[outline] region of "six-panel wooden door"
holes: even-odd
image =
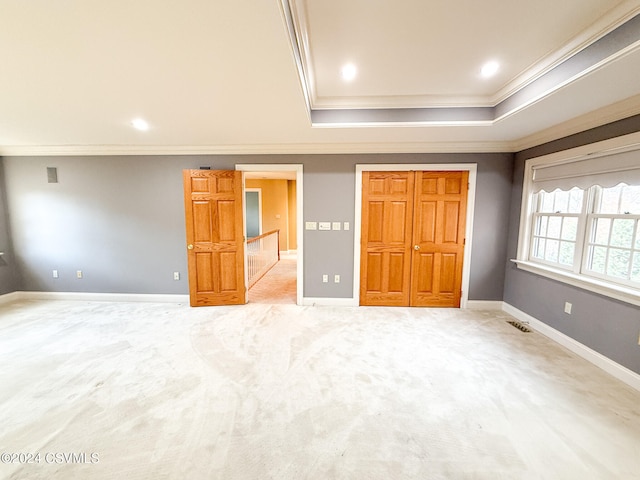
[[[365,172],[363,177],[362,225],[361,234],[360,305],[371,305],[404,306],[409,305],[410,294],[412,225],[413,219],[413,172]]]
[[[191,306],[203,306],[245,304],[247,300],[244,266],[243,195],[242,171],[184,170],[183,175],[189,280],[190,302]]]
[[[460,307],[464,250],[468,178],[468,171],[449,172],[363,172],[363,194],[361,250],[361,274],[360,305]]]

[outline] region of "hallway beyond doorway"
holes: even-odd
[[[279,261],[249,290],[249,303],[272,304],[296,304],[297,254],[281,253]]]

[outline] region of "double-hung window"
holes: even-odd
[[[640,305],[640,148],[634,147],[607,149],[601,152],[562,158],[557,154],[527,161],[526,168],[517,264],[521,268],[606,295]]]

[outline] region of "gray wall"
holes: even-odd
[[[13,255],[13,251],[10,233],[9,224],[6,193],[4,173],[4,161],[0,156],[0,252],[5,252],[0,258],[0,295],[13,292],[20,289],[20,283],[15,266]]]
[[[478,175],[469,299],[475,300],[502,300],[504,284],[504,267],[511,188],[512,154],[390,154],[386,155],[272,155],[57,157],[9,157],[5,159],[7,194],[14,243],[21,246],[16,252],[17,263],[23,278],[22,289],[36,291],[66,291],[122,293],[187,293],[184,217],[181,170],[208,166],[218,169],[233,169],[237,163],[291,163],[304,165],[303,214],[305,221],[332,221],[351,222],[352,230],[335,232],[304,231],[304,297],[351,298],[353,293],[355,180],[355,164],[372,163],[478,163]],[[58,167],[59,184],[47,184],[46,167]],[[341,283],[322,284],[322,273],[341,275]],[[173,271],[181,272],[181,280],[173,281]],[[84,278],[76,279],[76,270],[83,270]],[[58,269],[59,279],[52,278],[52,269]]]
[[[518,153],[515,162],[505,283],[504,301],[635,372],[640,373],[640,348],[638,341],[640,330],[640,308],[530,273],[517,269],[509,259],[516,257],[525,160],[550,153],[634,132],[640,130],[640,115],[617,122]],[[573,303],[572,316],[563,312],[565,302]]]

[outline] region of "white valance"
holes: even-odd
[[[630,185],[640,185],[640,150],[635,149],[619,153],[594,156],[589,156],[553,164],[533,166],[533,187],[535,192],[542,190],[549,192],[559,189],[566,191],[576,187],[587,189],[595,185],[610,187],[623,183]]]

